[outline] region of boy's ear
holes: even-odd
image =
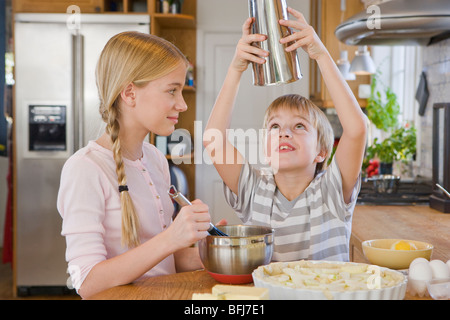
[[[120,95],[123,101],[129,106],[134,107],[135,105],[136,94],[135,85],[132,83],[131,83],[125,87],[121,92]]]
[[[322,149],[316,157],[315,160],[316,163],[321,163],[326,159],[327,153],[327,152],[323,150]]]

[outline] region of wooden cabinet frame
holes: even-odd
[[[348,58],[351,63],[357,49],[357,46],[348,46],[338,40],[334,33],[337,26],[348,18],[364,9],[363,3],[359,0],[347,0],[347,7],[345,13],[342,14],[339,0],[311,0],[311,19],[310,23],[315,29],[318,35],[328,50],[334,61],[337,61],[340,57],[340,50],[348,50]],[[315,60],[310,60],[310,99],[320,107],[326,108],[334,106],[328,91],[322,78],[319,69]],[[365,107],[367,103],[367,99],[358,99],[358,92],[360,84],[370,84],[370,75],[361,76],[357,75],[356,80],[349,80],[348,83],[359,103],[361,107]]]

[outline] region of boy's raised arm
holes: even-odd
[[[266,40],[266,35],[250,34],[250,28],[253,21],[252,18],[248,18],[245,22],[242,28],[243,33],[241,38],[238,43],[235,55],[230,65],[222,87],[217,98],[209,119],[203,137],[203,144],[208,151],[211,158],[216,169],[226,185],[237,195],[238,189],[238,182],[243,161],[243,157],[237,150],[228,140],[226,134],[231,122],[232,113],[239,88],[242,73],[247,69],[249,62],[264,63],[265,59],[259,57],[269,54],[263,50],[251,45],[251,43]]]
[[[343,131],[335,156],[340,168],[343,184],[343,193],[345,202],[349,201],[355,184],[360,173],[362,163],[365,150],[367,125],[367,120],[351,90],[347,83],[344,79],[329,53],[319,38],[314,30],[306,21],[301,13],[289,7],[288,12],[298,20],[286,20],[280,21],[280,24],[299,30],[291,35],[281,40],[282,43],[296,41],[293,45],[289,46],[287,50],[294,50],[301,47],[307,52],[311,59],[315,59],[318,65],[336,109]]]

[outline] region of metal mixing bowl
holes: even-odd
[[[389,193],[387,194],[396,193],[397,191],[400,180],[400,177],[395,175],[385,174],[387,175],[380,175],[374,176],[368,179],[368,181],[372,181],[373,183],[374,189],[376,193]]]
[[[252,282],[251,274],[258,266],[270,263],[272,257],[273,249],[274,230],[268,227],[239,225],[229,225],[227,226],[218,226],[219,229],[229,235],[228,237],[214,236],[209,236],[199,241],[199,250],[201,259],[207,271],[217,280],[221,282],[236,283]]]

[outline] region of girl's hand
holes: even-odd
[[[166,232],[170,232],[170,240],[177,249],[188,247],[194,243],[204,238],[208,235],[207,231],[210,226],[210,218],[208,206],[199,200],[194,200],[191,205],[182,207],[180,211],[172,223],[166,231]]]
[[[265,63],[267,61],[262,57],[267,57],[270,53],[257,47],[252,45],[252,43],[257,42],[263,41],[267,39],[267,35],[255,34],[251,34],[251,26],[254,21],[254,18],[248,18],[245,22],[242,28],[242,36],[237,45],[236,51],[231,66],[240,72],[244,72],[247,69],[249,62],[253,62],[261,64]]]
[[[295,42],[286,48],[286,51],[292,51],[297,49],[300,47],[308,54],[311,59],[318,60],[321,56],[329,54],[327,50],[318,36],[315,31],[314,28],[307,23],[302,13],[299,12],[289,7],[288,12],[298,20],[279,20],[280,25],[292,28],[298,30],[297,32],[293,32],[291,35],[281,39],[279,43],[286,44],[284,43]]]

